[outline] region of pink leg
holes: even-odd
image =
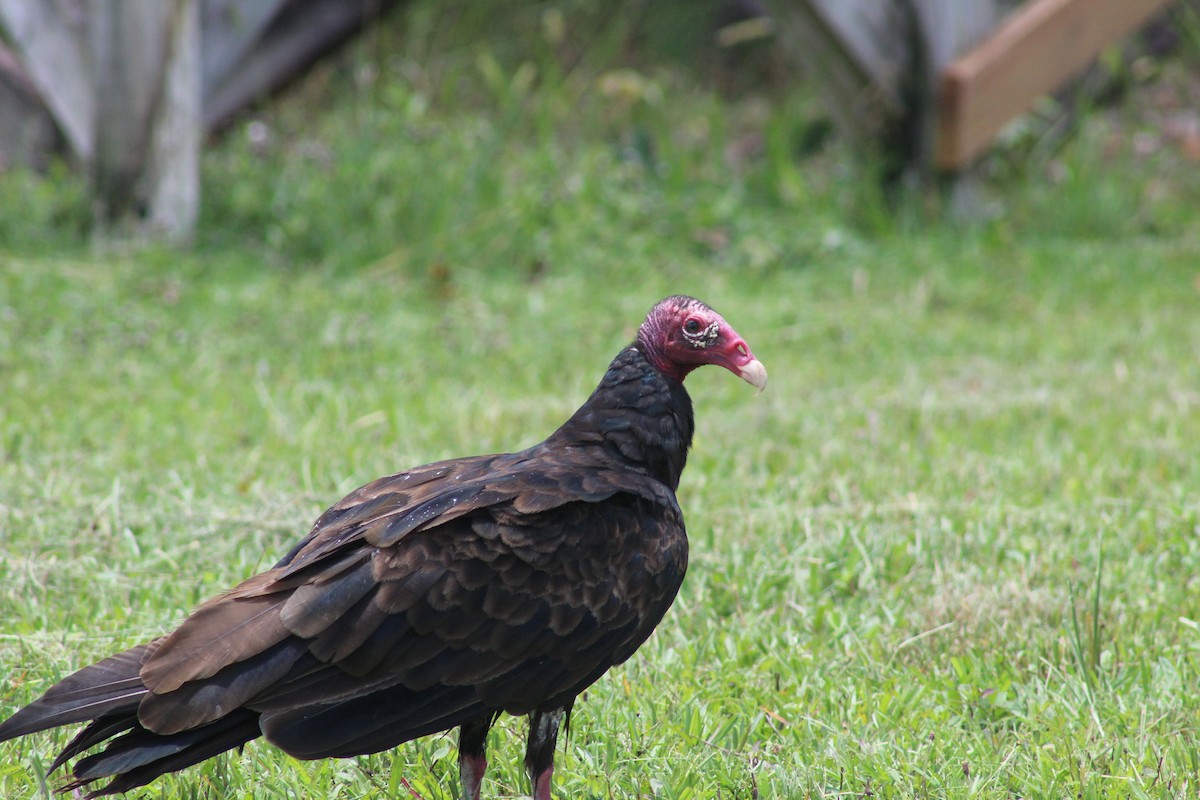
[[[553,763],[542,771],[532,778],[533,785],[532,800],[552,800],[551,789],[553,769]]]
[[[533,800],[551,800],[551,788],[554,753],[560,726],[565,719],[569,720],[571,702],[564,707],[545,710],[539,709],[530,714],[530,728],[526,751],[525,765],[531,780]]]
[[[463,800],[480,800],[481,783],[487,767],[486,748],[486,738],[493,719],[491,716],[465,723],[461,726],[459,741],[459,757],[460,779]]]
[[[486,755],[480,754],[468,754],[462,753],[459,758],[460,778],[463,800],[480,800],[481,784],[487,765]]]

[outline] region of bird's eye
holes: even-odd
[[[693,317],[685,322],[683,328],[686,333],[695,334],[699,332],[701,328],[701,323]]]

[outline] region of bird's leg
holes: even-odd
[[[525,765],[531,779],[533,800],[551,800],[551,783],[553,771],[554,753],[560,726],[564,722],[564,718],[569,721],[571,703],[565,706],[551,709],[539,709],[530,714],[530,728],[526,750]]]
[[[487,767],[486,750],[486,738],[494,718],[489,716],[464,723],[460,728],[459,745],[459,757],[460,779],[463,800],[480,800],[481,783]]]
[[[559,727],[563,714],[563,709],[557,708],[549,710],[537,710],[530,714],[530,727],[526,750],[525,765],[531,779],[533,800],[551,800],[551,785],[554,755]]]

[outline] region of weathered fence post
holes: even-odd
[[[178,241],[190,237],[198,206],[198,159],[200,114],[198,20],[197,0],[89,0],[89,44],[97,99],[91,175],[97,222],[107,231],[153,226],[148,232]]]
[[[98,231],[104,236],[134,229],[141,235],[178,241],[189,239],[197,216],[199,200],[198,162],[202,136],[303,72],[308,65],[399,0],[0,0],[0,25],[8,39],[0,44],[0,159],[43,164],[64,140],[74,161],[91,176]]]
[[[152,228],[177,241],[190,239],[198,216],[200,199],[199,162],[203,132],[202,111],[201,46],[199,0],[181,0],[172,24],[159,119],[154,125],[147,173],[151,189],[149,223]]]
[[[928,0],[765,0],[778,22],[784,48],[811,74],[838,126],[854,140],[876,147],[890,164],[929,176],[938,171],[951,175],[963,172],[1007,122],[1030,107],[1039,94],[1050,92],[1081,71],[1106,46],[1131,31],[1166,4],[1167,0]]]
[[[937,75],[956,55],[985,36],[996,18],[999,0],[770,0],[769,8],[778,21],[785,48],[814,80],[839,128],[858,144],[875,147],[889,165],[894,178],[909,169],[926,170],[932,162]]]
[[[92,90],[91,69],[83,45],[87,14],[83,0],[41,0],[35,3],[24,0],[0,0],[0,20],[42,101],[53,115],[75,155],[83,162],[91,161],[95,111],[95,97]]]
[[[0,172],[14,163],[28,163],[40,166],[45,164],[47,155],[57,144],[58,134],[53,118],[41,103],[37,87],[17,57],[4,43],[0,40]]]

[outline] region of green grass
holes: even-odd
[[[271,136],[262,144],[243,123],[204,155],[205,215],[195,251],[90,251],[83,240],[78,183],[69,175],[1,177],[0,229],[0,417],[0,714],[8,715],[69,671],[164,631],[200,601],[277,559],[327,505],[373,477],[438,458],[523,447],[545,436],[582,401],[654,300],[679,291],[711,301],[748,340],[772,374],[764,396],[714,369],[689,377],[699,430],[680,493],[692,540],[692,568],[674,609],[638,655],[587,691],[558,760],[557,796],[588,798],[990,797],[1171,798],[1195,795],[1200,765],[1200,383],[1200,179],[1170,149],[1140,160],[1127,147],[1107,166],[1102,145],[1130,124],[1121,113],[1090,116],[1044,180],[1039,163],[995,186],[996,218],[957,227],[912,204],[892,214],[871,196],[836,144],[801,162],[790,144],[819,114],[803,90],[726,99],[679,66],[628,54],[619,25],[579,54],[550,46],[541,5],[511,22],[530,47],[462,44],[426,3],[379,31],[258,119]],[[147,798],[407,797],[401,778],[425,799],[454,797],[457,784],[453,735],[356,760],[298,763],[259,743],[153,784]],[[41,773],[69,731],[0,745],[0,797],[47,797]],[[521,795],[524,721],[506,720],[493,734],[488,796]],[[729,155],[749,139],[765,143],[742,161]],[[604,75],[633,95],[604,94]]]

